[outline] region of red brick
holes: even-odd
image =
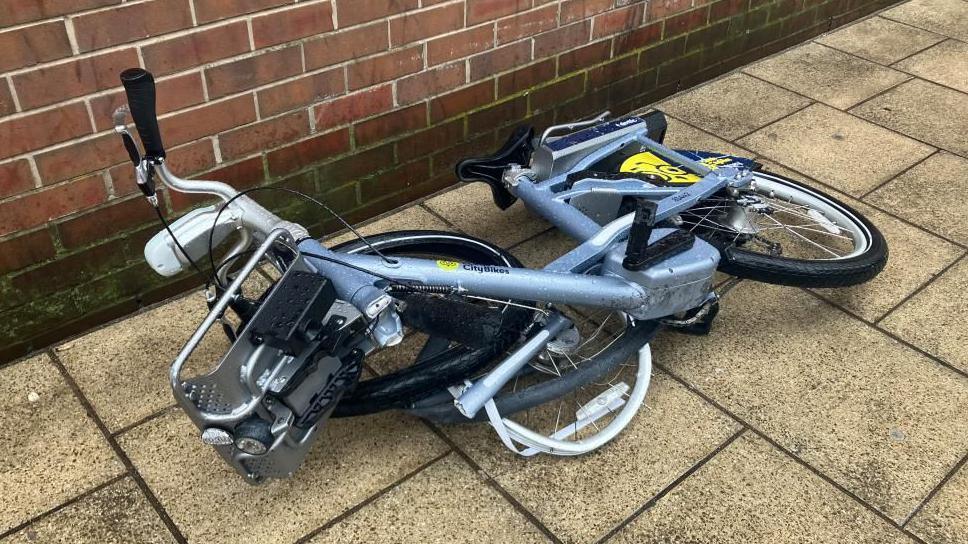
[[[338,27],[343,28],[370,21],[387,17],[417,8],[419,4],[418,0],[335,0],[337,7]]]
[[[588,85],[590,89],[595,89],[608,86],[616,82],[636,74],[637,70],[638,60],[636,54],[616,59],[588,71]]]
[[[45,147],[66,140],[91,133],[91,127],[85,106],[79,101],[66,106],[9,120],[0,121],[0,159]]]
[[[523,40],[471,57],[470,62],[470,79],[475,81],[526,63],[531,60],[531,45],[530,40]]]
[[[100,208],[90,213],[66,220],[56,226],[61,242],[66,249],[75,249],[116,235],[120,232],[134,228],[156,220],[152,207],[141,196],[132,199],[117,201],[111,205]]]
[[[427,112],[425,104],[419,104],[404,109],[398,110],[354,125],[355,139],[357,146],[364,146],[399,135],[403,133],[410,132],[427,126]]]
[[[671,17],[665,23],[665,29],[664,38],[668,38],[682,34],[704,25],[708,18],[708,7],[703,7]]]
[[[648,10],[648,20],[655,20],[686,11],[692,8],[694,0],[653,0],[649,3]]]
[[[125,69],[140,65],[135,49],[125,49],[61,63],[32,70],[13,76],[13,81],[22,109],[28,110],[103,90],[120,86],[119,74]]]
[[[102,135],[53,150],[34,155],[42,183],[46,185],[99,170],[121,162],[127,159],[127,155],[121,142],[117,135],[112,133],[107,133]]]
[[[171,147],[206,136],[211,136],[223,131],[255,121],[256,117],[254,101],[252,94],[246,94],[223,101],[212,103],[165,118],[160,121],[161,134],[165,145]]]
[[[388,31],[386,22],[381,22],[349,30],[325,34],[319,38],[304,42],[304,49],[307,71],[335,64],[388,49]]]
[[[414,187],[427,180],[430,176],[430,169],[428,157],[408,164],[396,167],[390,172],[377,176],[373,179],[367,180],[360,183],[361,198],[362,202],[371,202],[392,194],[401,192]]]
[[[467,0],[467,25],[473,25],[480,22],[487,21],[526,10],[531,7],[531,0]]]
[[[0,82],[0,116],[7,115],[16,111],[16,109],[13,98],[8,86],[5,81]]]
[[[477,27],[428,41],[427,45],[428,65],[438,64],[459,58],[463,58],[490,48],[494,45],[494,33],[492,25],[482,25]]]
[[[204,0],[195,2],[195,13],[199,24],[213,21],[262,10],[286,4],[291,4],[293,0]]]
[[[429,104],[431,123],[435,123],[443,119],[456,116],[490,103],[494,101],[494,79],[483,81],[477,84],[432,99]]]
[[[613,4],[613,0],[564,0],[561,5],[561,25],[563,26],[581,20],[588,18],[612,8]]]
[[[557,24],[558,5],[549,5],[541,8],[525,12],[499,20],[496,24],[497,43],[502,44],[538,34],[555,28]]]
[[[461,86],[465,81],[465,62],[457,62],[452,64],[444,65],[422,71],[416,74],[397,81],[397,100],[399,104],[403,105],[421,101],[445,91]]]
[[[166,163],[173,172],[182,177],[189,177],[201,171],[213,168],[216,164],[212,139],[205,138],[181,146],[166,150]],[[114,167],[109,170],[114,190],[115,196],[122,196],[138,192],[134,177],[134,171],[129,161]]]
[[[72,19],[77,43],[80,51],[84,52],[160,35],[192,26],[192,18],[188,0],[150,0],[139,3],[130,3],[110,9],[77,16]]]
[[[344,128],[338,130],[318,135],[286,147],[271,152],[267,154],[268,167],[270,176],[275,177],[299,170],[312,164],[321,162],[325,159],[345,153],[350,150],[349,128]]]
[[[398,160],[404,162],[422,156],[429,155],[444,148],[457,144],[463,140],[464,123],[462,119],[456,119],[449,122],[415,133],[396,142],[396,147]]]
[[[423,67],[422,52],[423,47],[418,45],[354,62],[347,67],[348,83],[348,89],[354,90],[391,80],[420,71]]]
[[[194,72],[157,80],[156,107],[159,115],[185,108],[204,102],[204,93],[201,72]],[[123,89],[112,93],[95,97],[90,100],[93,116],[97,130],[106,130],[114,127],[112,116],[114,112],[118,107],[127,103],[127,99]]]
[[[527,114],[527,97],[519,96],[468,115],[468,134],[476,134],[491,131],[498,127],[523,119]]]
[[[544,109],[548,109],[548,105],[554,105],[563,103],[570,99],[581,96],[584,91],[585,73],[579,73],[571,77],[561,80],[542,88],[536,90],[530,94],[530,97],[533,110]]]
[[[286,48],[267,52],[251,57],[238,60],[206,69],[205,73],[210,99],[212,99],[247,90],[298,74],[302,71],[302,58],[300,49],[297,45]]]
[[[269,148],[304,137],[310,133],[308,110],[303,109],[289,114],[255,123],[219,135],[219,143],[223,159],[227,160],[238,158]]]
[[[345,92],[345,83],[344,70],[340,68],[309,75],[267,88],[258,92],[259,109],[262,116],[270,116],[337,96]]]
[[[290,9],[273,12],[269,14],[253,18],[252,23],[253,41],[257,49],[299,39],[304,37],[329,31],[333,29],[332,6],[330,2],[325,1],[313,4],[303,5]]]
[[[107,196],[102,175],[97,174],[59,186],[27,194],[22,197],[0,203],[0,236],[37,226],[51,220],[104,202]]]
[[[0,32],[0,72],[9,71],[69,56],[72,52],[63,21],[50,21],[44,23],[5,32]]]
[[[520,68],[509,73],[501,76],[498,81],[498,96],[502,98],[507,96],[535,86],[546,81],[554,79],[556,70],[554,59],[546,59],[544,61]]]
[[[352,154],[341,159],[320,165],[318,170],[320,186],[333,188],[343,185],[349,181],[367,176],[391,168],[395,165],[393,158],[394,145],[390,143],[361,151],[356,151]]]
[[[597,64],[609,59],[611,47],[611,42],[607,40],[594,43],[565,52],[559,56],[559,74],[562,75],[582,69],[592,65]]]
[[[24,192],[31,189],[35,186],[32,172],[29,163],[26,159],[21,159],[1,164],[0,165],[0,198],[4,198]]]
[[[246,189],[259,185],[265,181],[265,174],[261,155],[232,164],[222,166],[212,171],[196,176],[202,179],[218,181],[228,184],[239,190]],[[210,197],[196,194],[189,194],[170,191],[169,198],[174,210],[182,211],[202,202],[210,200]]]
[[[663,22],[658,22],[641,27],[628,33],[614,37],[614,52],[613,54],[617,56],[624,53],[645,47],[658,42],[662,36],[662,32]]]
[[[146,68],[157,76],[197,66],[244,53],[250,50],[248,27],[243,20],[166,40],[144,46],[142,50]]]
[[[643,9],[644,4],[638,4],[623,8],[609,11],[595,17],[593,21],[593,39],[596,39],[639,27],[642,23]]]
[[[389,110],[393,104],[392,84],[372,88],[314,106],[313,112],[315,116],[317,130],[333,127],[377,114]]]
[[[437,8],[411,13],[407,13],[389,20],[391,46],[398,46],[459,29],[463,26],[464,16],[464,7],[460,4],[451,4]]]
[[[721,19],[737,14],[745,10],[748,4],[747,0],[720,0],[711,4],[710,9],[710,21]]]
[[[580,22],[538,35],[534,39],[534,55],[536,59],[548,57],[579,46],[588,43],[590,34],[590,21],[586,20]]]
[[[0,27],[7,27],[27,22],[50,18],[113,4],[120,4],[122,0],[73,0],[69,1],[45,0],[11,0],[0,3]]]
[[[22,235],[0,242],[0,274],[22,269],[26,267],[46,260],[54,256],[55,251],[49,231],[45,228],[31,233]]]

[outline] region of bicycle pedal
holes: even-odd
[[[633,270],[642,270],[688,250],[693,247],[696,237],[687,231],[677,230],[644,247],[644,250],[628,255],[623,263],[626,269]]]
[[[711,331],[713,322],[719,311],[719,302],[710,304],[708,310],[705,310],[706,313],[701,316],[697,320],[693,321],[700,312],[703,311],[704,307],[695,308],[687,312],[681,321],[688,322],[688,324],[677,324],[666,322],[666,326],[675,332],[696,336],[707,336]]]

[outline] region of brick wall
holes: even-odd
[[[462,155],[494,147],[514,124],[526,121],[542,126],[607,109],[620,113],[639,107],[894,2],[888,0],[277,0],[4,0],[0,12],[0,360],[11,358],[195,285],[190,275],[163,282],[143,263],[142,245],[158,228],[148,207],[138,195],[119,140],[111,131],[110,113],[123,101],[117,74],[126,67],[141,66],[156,74],[163,136],[173,169],[181,174],[226,181],[240,188],[272,183],[314,193],[352,220],[362,220],[454,183],[451,166]],[[320,233],[333,229],[332,221],[290,199],[267,193],[260,200]],[[196,198],[163,194],[166,213],[173,218],[199,202]]]

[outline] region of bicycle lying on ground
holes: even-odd
[[[495,155],[462,160],[455,169],[460,180],[487,182],[497,205],[504,210],[518,199],[579,244],[540,270],[525,268],[510,252],[485,241],[454,232],[404,231],[362,236],[346,223],[357,239],[328,249],[297,224],[280,219],[247,195],[270,187],[238,191],[223,182],[182,180],[168,169],[155,111],[153,75],[134,68],[121,75],[144,154],[126,130],[126,110],[116,112],[115,123],[136,169],[138,185],[157,211],[156,178],[172,190],[218,196],[222,204],[198,208],[170,224],[157,212],[166,228],[146,244],[146,261],[166,277],[193,268],[207,280],[210,312],[172,363],[169,377],[176,400],[201,431],[201,438],[251,483],[293,475],[328,419],[399,409],[434,422],[488,421],[508,448],[521,454],[578,455],[602,446],[628,425],[644,401],[652,370],[649,342],[662,326],[694,334],[707,334],[717,312],[719,297],[713,286],[716,269],[740,278],[791,286],[840,287],[865,282],[879,273],[888,259],[885,239],[868,220],[832,196],[762,169],[750,159],[708,152],[674,150],[662,145],[667,124],[661,112],[609,120],[604,115],[592,120],[551,127],[538,136],[531,127],[518,127]],[[183,377],[183,367],[206,333],[219,322],[233,343],[221,360],[205,374]],[[246,297],[241,287],[258,267],[269,267],[278,279],[259,296]],[[278,189],[311,201],[343,221],[320,201],[291,189]],[[216,264],[212,251],[234,237],[235,241]],[[212,266],[210,275],[198,263],[206,257]],[[364,377],[364,359],[370,355],[370,368]]]

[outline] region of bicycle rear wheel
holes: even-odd
[[[720,270],[734,276],[780,285],[826,288],[851,286],[868,281],[877,275],[887,263],[888,249],[884,237],[873,224],[852,208],[834,197],[780,175],[761,171],[755,172],[753,185],[732,195],[722,193],[698,203],[695,207],[681,214],[684,223],[682,227],[692,231],[719,248],[721,253]]]

